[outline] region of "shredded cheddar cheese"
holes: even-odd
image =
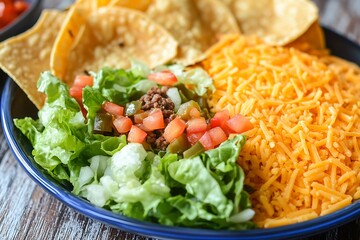
[[[280,226],[307,220],[333,212],[350,204],[355,200],[360,198],[360,115],[360,70],[358,66],[324,53],[310,54],[293,48],[273,47],[264,44],[258,38],[230,35],[225,37],[208,51],[207,57],[202,64],[214,80],[216,91],[208,102],[215,112],[227,108],[232,115],[237,114],[247,115],[255,127],[246,133],[248,138],[238,162],[246,172],[245,183],[255,190],[251,194],[253,205],[256,212],[254,222],[265,228]]]

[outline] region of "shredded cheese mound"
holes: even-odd
[[[231,115],[240,114],[248,116],[255,127],[246,133],[248,138],[238,162],[246,172],[245,184],[253,189],[251,197],[256,214],[254,220],[259,226],[267,228],[285,225],[304,221],[333,212],[350,204],[360,197],[360,70],[356,65],[324,53],[311,54],[292,48],[266,46],[259,38],[230,35],[225,37],[208,51],[207,58],[201,63],[214,80],[216,90],[208,102],[214,112],[227,108]]]

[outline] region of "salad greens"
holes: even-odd
[[[251,220],[254,214],[248,194],[244,190],[244,172],[236,161],[246,140],[245,135],[236,135],[216,148],[185,159],[179,154],[163,151],[157,152],[147,151],[141,143],[128,143],[125,135],[115,136],[106,136],[92,132],[94,118],[104,101],[112,101],[125,104],[137,99],[155,84],[146,78],[150,71],[145,65],[135,62],[131,70],[117,70],[106,68],[97,73],[91,73],[94,77],[94,86],[83,88],[83,105],[87,112],[86,118],[82,114],[80,104],[70,96],[68,87],[48,72],[43,73],[38,83],[38,89],[48,96],[45,106],[39,111],[37,120],[27,118],[14,120],[15,124],[33,145],[34,160],[56,180],[65,183],[71,183],[73,193],[82,196],[95,205],[106,208],[133,218],[175,226],[199,227],[215,229],[248,229],[256,227]],[[180,84],[192,85],[196,95],[201,96],[213,88],[211,80],[202,69],[196,69],[186,72],[181,65],[164,67],[171,70],[179,80]]]

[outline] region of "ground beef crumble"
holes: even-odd
[[[147,93],[140,98],[141,104],[142,105],[141,109],[145,111],[150,110],[154,108],[157,108],[161,109],[164,119],[165,125],[175,118],[174,110],[175,106],[171,99],[165,94],[169,88],[164,86],[160,88],[156,86],[151,88]],[[155,130],[155,131],[148,133],[146,141],[151,145],[153,149],[165,150],[169,143],[165,139],[163,135],[164,130]]]
[[[163,135],[164,134],[164,130],[162,129],[160,130],[156,130],[152,132],[148,133],[147,137],[146,138],[147,143],[149,143],[152,147],[153,148],[161,150],[166,150],[167,147],[169,143],[166,140]]]

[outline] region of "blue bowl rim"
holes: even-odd
[[[84,215],[119,229],[150,237],[156,237],[172,239],[268,239],[287,239],[297,237],[305,237],[323,232],[330,229],[347,223],[359,217],[360,215],[360,201],[356,201],[350,205],[327,215],[303,222],[284,226],[266,229],[242,230],[237,231],[231,230],[213,230],[190,228],[167,226],[133,219],[98,207],[75,195],[51,181],[35,166],[27,156],[23,148],[14,133],[16,131],[11,114],[13,95],[16,86],[12,79],[8,78],[2,93],[1,102],[1,120],[2,128],[8,144],[16,159],[20,165],[31,178],[42,188],[63,203]],[[342,38],[350,44],[360,49],[357,44],[326,28],[325,30]]]
[[[4,27],[5,28],[0,29],[0,35],[4,34],[15,26],[23,21],[37,9],[42,4],[42,0],[36,0],[28,1],[28,0],[25,2],[30,3],[29,8],[9,24]]]

